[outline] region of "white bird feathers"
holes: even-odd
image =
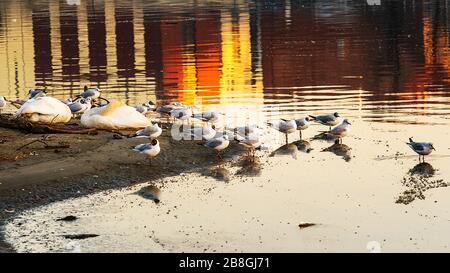
[[[159,141],[155,139],[154,139],[149,143],[139,144],[133,148],[133,151],[137,152],[141,154],[144,154],[150,158],[152,158],[156,156],[160,153],[160,148]]]
[[[151,139],[155,139],[161,135],[162,131],[162,130],[157,123],[155,123],[143,129],[138,131],[135,133],[135,137],[139,138],[148,137]]]
[[[50,124],[53,123],[65,123],[69,122],[72,116],[72,112],[68,106],[59,100],[52,97],[43,96],[35,98],[29,99],[17,110],[16,115],[27,119],[31,122]]]
[[[425,155],[430,155],[432,151],[435,150],[433,143],[429,142],[417,142],[413,141],[412,136],[410,139],[409,137],[409,142],[406,143],[412,150],[418,154],[419,154],[419,161],[421,160],[421,156],[424,162]]]

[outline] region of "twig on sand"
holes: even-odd
[[[37,139],[32,141],[28,143],[23,145],[16,149],[16,151],[18,151],[34,143],[39,142],[45,144],[43,145],[47,145],[46,141],[44,140],[47,140],[49,136],[48,135],[44,135],[39,139]]]
[[[50,133],[53,134],[86,134],[93,135],[97,134],[97,130],[94,128],[81,128],[83,129],[76,128],[72,128],[64,125],[42,124],[32,123],[25,119],[18,117],[15,118],[10,116],[2,115],[0,118],[0,127],[10,129],[25,131],[31,133],[42,134],[46,134]]]

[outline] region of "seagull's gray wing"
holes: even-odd
[[[323,123],[327,123],[328,122],[333,121],[335,120],[335,116],[333,115],[324,115],[322,116],[318,116],[315,118],[319,121]]]
[[[144,151],[151,148],[153,146],[149,143],[145,143],[147,144],[140,144],[135,147],[134,150],[140,152]]]
[[[91,97],[95,95],[97,90],[93,89],[87,89],[87,90],[81,93],[80,96],[83,96],[81,97],[86,98]]]
[[[417,151],[424,151],[425,149],[425,145],[421,144],[423,143],[418,143],[414,142],[413,143],[409,143],[412,148]]]
[[[72,113],[73,112],[77,112],[83,109],[83,105],[81,103],[77,102],[77,103],[70,104],[69,107]]]
[[[214,139],[210,140],[204,144],[206,147],[215,148],[219,146],[223,143],[223,139]]]

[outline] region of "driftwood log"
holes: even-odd
[[[55,124],[42,124],[32,123],[27,120],[22,118],[18,118],[11,115],[0,115],[0,127],[9,129],[13,129],[22,131],[30,133],[43,134],[86,134],[93,135],[97,134],[97,130],[94,128],[77,128],[65,125]]]

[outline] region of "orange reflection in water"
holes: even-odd
[[[70,5],[64,0],[20,1],[0,1],[0,81],[4,87],[0,93],[9,97],[23,97],[29,87],[47,88],[52,95],[66,97],[78,93],[85,84],[100,86],[109,99],[120,99],[132,104],[149,99],[161,101],[180,101],[189,105],[201,103],[206,106],[214,104],[260,104],[293,103],[301,111],[305,110],[302,101],[316,99],[305,111],[331,108],[325,99],[340,96],[337,89],[323,90],[320,94],[303,92],[299,87],[341,85],[348,86],[346,91],[356,93],[361,89],[371,93],[363,98],[359,97],[358,108],[363,110],[368,100],[375,104],[390,105],[414,100],[411,107],[426,115],[435,105],[430,104],[438,95],[448,100],[449,95],[443,91],[450,85],[450,67],[449,32],[445,19],[450,16],[450,10],[442,0],[430,4],[393,1],[382,2],[380,6],[370,6],[352,1],[329,6],[322,1],[310,1],[301,5],[292,1],[234,1],[224,2],[194,1],[187,3],[183,1],[161,2],[109,0],[97,1],[80,1],[80,5]],[[348,107],[342,102],[339,107]]]

